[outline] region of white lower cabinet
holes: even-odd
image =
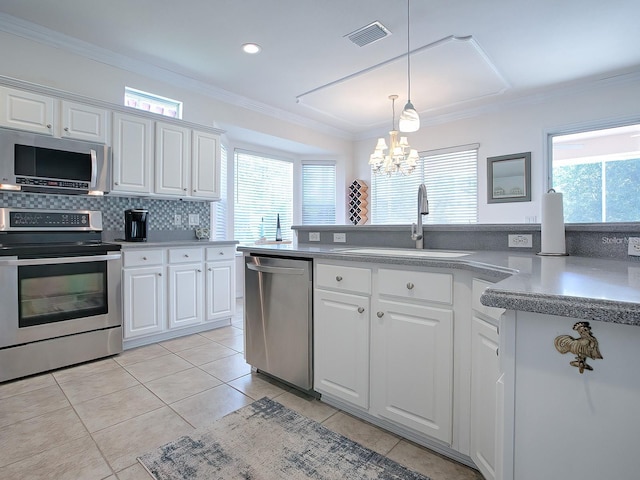
[[[203,319],[202,311],[203,279],[202,264],[185,264],[183,265],[169,265],[168,269],[169,279],[168,299],[169,309],[169,329],[202,323]]]
[[[492,284],[479,279],[472,279],[472,301],[473,311],[471,327],[472,334],[471,355],[471,422],[470,429],[471,457],[474,462],[486,480],[494,480],[498,478],[497,471],[497,456],[500,440],[499,436],[501,389],[499,382],[501,375],[499,356],[499,346],[498,323],[504,310],[485,306],[480,303],[480,297],[485,288]]]
[[[449,444],[452,436],[453,312],[449,309],[378,299],[375,308],[376,312],[372,322],[371,375],[372,411],[377,415]]]
[[[165,284],[162,265],[156,266],[136,268],[124,268],[123,273],[123,299],[124,313],[123,317],[124,331],[124,338],[130,338],[163,332],[164,328],[164,320],[165,316],[164,299]]]
[[[368,296],[316,289],[314,297],[314,375],[316,391],[330,395],[356,406],[365,409],[369,408],[369,352],[370,300]]]
[[[417,437],[428,437],[450,445],[452,440],[453,338],[453,274],[406,268],[386,268],[373,264],[368,268],[358,265],[324,261],[315,263],[314,322],[314,388],[330,401],[334,399],[354,407],[367,418],[377,418],[410,431]]]
[[[161,340],[229,324],[235,312],[235,245],[223,245],[218,247],[144,248],[123,248],[123,316],[125,348]]]

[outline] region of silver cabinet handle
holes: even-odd
[[[384,312],[380,311],[377,312],[377,317],[380,318],[382,318],[384,316]]]
[[[162,273],[158,273],[158,276],[161,277],[162,275]]]
[[[341,276],[336,276],[336,281],[338,281],[338,282],[342,281],[343,277]]]
[[[143,261],[146,261],[147,259],[146,255],[145,257],[144,255],[142,258]]]
[[[357,311],[359,312],[357,313],[363,313],[365,309],[363,308],[365,307],[358,307]]]
[[[202,270],[201,269],[197,269],[197,272],[202,272]]]
[[[195,189],[192,191],[195,193],[198,191]]]
[[[496,355],[499,356],[499,348],[496,348]]]
[[[412,290],[414,288],[414,284],[410,282],[408,282],[406,286],[408,288],[406,289]]]
[[[221,251],[217,253],[220,255],[224,255],[224,253],[225,252]]]
[[[299,275],[303,275],[305,272],[305,270],[301,268],[281,267],[275,267],[262,265],[258,265],[247,263],[246,268],[250,270],[262,273],[282,274]]]
[[[67,132],[69,132],[69,128],[68,127],[64,127],[64,131]]]
[[[187,190],[187,188],[182,188],[184,189],[182,190],[186,192]]]
[[[47,124],[46,127],[46,128],[51,129],[52,127],[52,125],[51,124]]]
[[[114,185],[119,185],[119,182],[114,182]]]
[[[186,258],[189,258],[189,255],[188,254],[184,254],[185,259]]]
[[[212,268],[208,268],[208,271],[212,271]]]
[[[121,252],[102,255],[94,255],[71,257],[38,258],[36,259],[20,259],[12,258],[0,260],[0,267],[9,266],[49,265],[50,264],[66,264],[88,262],[106,261],[117,260],[121,258]]]

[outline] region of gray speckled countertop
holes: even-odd
[[[317,258],[459,269],[463,269],[492,277],[497,283],[485,291],[481,298],[482,303],[488,306],[539,313],[640,326],[640,263],[633,261],[571,256],[561,257],[547,257],[509,251],[477,251],[458,258],[438,258],[361,254],[355,254],[347,249],[359,248],[351,245],[340,247],[319,245],[313,246],[291,244],[279,245],[237,246],[238,252],[308,258]]]
[[[110,243],[116,243],[121,245],[123,249],[144,248],[159,248],[182,247],[189,247],[193,246],[197,247],[237,245],[239,241],[231,240],[218,241],[200,240],[178,240],[162,241],[140,242],[135,242],[117,241],[117,240]]]

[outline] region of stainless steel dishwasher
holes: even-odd
[[[247,363],[261,371],[306,391],[311,391],[313,386],[312,345],[312,275],[311,260],[271,257],[248,255],[245,259],[245,296],[244,304],[245,326],[245,356]]]

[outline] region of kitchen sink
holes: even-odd
[[[473,252],[448,251],[446,250],[408,249],[380,248],[341,248],[334,250],[343,253],[348,253],[366,255],[375,255],[398,256],[414,257],[437,258],[456,258],[466,256]]]

